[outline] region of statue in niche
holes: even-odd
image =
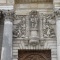
[[[37,28],[38,26],[38,19],[39,21],[37,13],[35,14],[32,13],[30,19],[31,28]],[[35,13],[35,12],[34,11],[34,13]]]
[[[31,18],[31,27],[33,28],[37,28],[37,20],[33,18]]]

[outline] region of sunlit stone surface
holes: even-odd
[[[1,60],[12,60],[12,22],[8,21],[5,20],[4,23],[4,31],[3,40],[2,51],[2,55]]]
[[[7,0],[0,0],[0,3],[6,3]]]

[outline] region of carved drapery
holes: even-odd
[[[46,38],[51,38],[55,37],[55,23],[56,25],[55,19],[55,15],[51,14],[45,14],[43,20],[43,37]]]

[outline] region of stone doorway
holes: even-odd
[[[18,50],[18,60],[51,60],[51,50]]]

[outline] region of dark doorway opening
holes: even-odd
[[[51,60],[51,50],[18,50],[18,60]]]

